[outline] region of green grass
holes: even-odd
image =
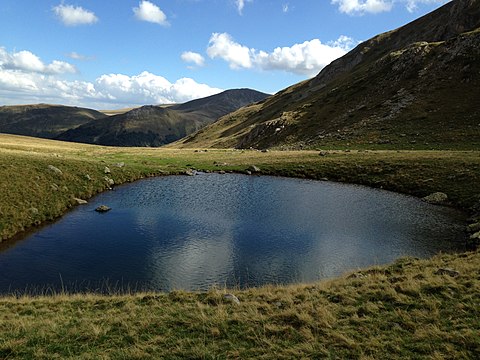
[[[480,309],[478,265],[480,257],[478,252],[459,255],[442,255],[429,260],[402,259],[389,266],[370,268],[339,279],[314,284],[277,287],[271,286],[234,292],[240,300],[239,306],[224,300],[225,289],[215,289],[202,293],[174,291],[167,294],[151,293],[106,296],[94,295],[59,295],[42,297],[5,297],[0,299],[0,359],[156,359],[161,358],[176,359],[228,359],[262,358],[268,359],[319,358],[344,359],[474,359],[480,352]],[[453,268],[460,273],[456,277],[435,274],[438,268]]]
[[[382,359],[386,358],[451,359],[472,359],[480,353],[480,279],[478,271],[480,252],[451,255],[440,255],[428,260],[402,259],[390,265],[362,270],[353,275],[319,283],[290,286],[271,286],[242,290],[213,289],[205,293],[186,292],[123,294],[106,296],[91,294],[36,296],[4,296],[0,298],[0,359],[57,359],[239,358],[315,358]],[[14,243],[13,235],[61,216],[75,204],[74,197],[87,199],[108,187],[104,177],[109,176],[118,184],[153,175],[181,174],[189,169],[244,172],[252,165],[258,166],[263,174],[350,182],[422,196],[438,190],[447,193],[453,205],[467,210],[480,201],[480,155],[478,151],[429,151],[331,150],[322,156],[316,151],[260,151],[171,149],[115,148],[58,142],[0,134],[0,232],[6,246]],[[226,291],[235,293],[242,303],[236,306],[224,300]],[[439,268],[451,268],[459,272],[458,276],[436,275]],[[48,165],[56,166],[63,174],[49,170]],[[111,174],[105,174],[105,167],[109,167]]]

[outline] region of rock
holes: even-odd
[[[452,277],[456,277],[460,275],[461,274],[457,271],[453,269],[449,268],[439,268],[435,273],[435,275],[447,275]]]
[[[470,236],[470,240],[480,239],[480,231],[479,231],[475,233]]]
[[[234,295],[229,293],[223,296],[224,299],[228,301],[236,304],[239,305],[240,303],[239,299]]]
[[[52,165],[48,165],[48,169],[57,175],[62,175],[63,173],[60,169]]]
[[[270,151],[267,149],[262,149],[261,151],[262,153],[266,153]]]
[[[422,200],[431,204],[444,204],[448,201],[448,197],[447,194],[440,192],[435,192],[423,198],[422,199]]]
[[[102,205],[98,207],[94,210],[101,213],[103,213],[107,212],[111,210],[111,208],[105,205]]]
[[[79,198],[74,198],[73,200],[79,205],[85,204],[89,203],[87,201]]]
[[[104,173],[106,174],[110,174],[111,173],[111,169],[110,171],[109,167],[106,166],[104,169]]]
[[[469,224],[467,227],[467,231],[473,233],[479,231],[480,231],[480,222],[476,222],[478,223]]]
[[[321,151],[318,153],[320,154],[318,155],[323,157],[327,155],[329,153],[326,151]]]
[[[92,181],[92,179],[89,174],[86,174],[85,176],[86,180],[91,181]]]
[[[105,176],[104,179],[106,183],[110,186],[113,186],[115,183],[113,179],[108,177],[109,176]]]
[[[244,172],[248,175],[251,175],[253,173],[251,171],[247,170]]]
[[[189,170],[185,170],[184,174],[188,176],[194,176],[196,175],[196,171],[191,169],[187,169]]]
[[[218,170],[218,174],[225,174],[227,173],[223,170],[219,171]]]
[[[261,169],[258,167],[254,165],[251,165],[247,170],[251,172],[252,173],[257,173],[261,172]]]
[[[113,165],[116,167],[121,168],[122,168],[126,165],[125,164],[124,162],[120,162]]]

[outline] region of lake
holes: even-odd
[[[110,292],[146,290],[167,291],[174,289],[205,290],[214,286],[242,287],[315,281],[340,275],[345,272],[372,265],[389,263],[402,256],[429,257],[439,252],[464,251],[464,213],[451,208],[431,205],[416,198],[366,187],[337,183],[287,178],[251,176],[236,174],[200,174],[195,176],[174,176],[145,179],[96,196],[86,205],[78,206],[59,220],[0,250],[0,292],[47,292],[51,290]],[[107,213],[94,212],[101,203],[113,208]]]

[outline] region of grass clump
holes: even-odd
[[[459,255],[439,255],[430,260],[402,259],[391,265],[362,270],[339,279],[312,284],[277,287],[271,286],[234,292],[240,300],[239,306],[224,299],[225,289],[214,289],[204,293],[191,293],[176,291],[167,294],[145,293],[126,295],[103,296],[90,294],[76,295],[57,295],[46,297],[5,297],[0,299],[0,357],[9,359],[20,358],[79,358],[83,359],[106,358],[254,358],[277,359],[300,358],[334,358],[367,359],[373,358],[472,359],[480,352],[480,311],[478,266],[480,253],[475,252]],[[451,268],[458,272],[458,277],[437,273],[440,268]]]

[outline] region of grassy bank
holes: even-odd
[[[212,290],[206,293],[189,293],[177,291],[166,294],[141,294],[110,296],[89,295],[7,298],[0,298],[0,359],[91,359],[226,358],[239,359],[252,358],[275,359],[310,358],[367,359],[475,359],[480,352],[480,280],[478,270],[480,256],[479,252],[456,255],[442,255],[429,260],[402,259],[389,266],[366,269],[340,279],[308,285],[260,288],[234,292],[241,304],[231,303],[224,298],[226,290]],[[441,271],[449,267],[455,272]]]
[[[471,359],[480,354],[480,279],[478,270],[480,252],[452,255],[440,255],[428,260],[402,259],[391,265],[366,269],[342,278],[314,284],[252,289],[239,291],[219,289],[203,293],[180,292],[101,296],[90,294],[0,298],[0,359],[105,358],[135,359],[154,358],[341,358],[380,359],[384,358]],[[331,151],[326,152],[310,151],[267,152],[224,150],[195,151],[191,150],[99,147],[4,135],[0,135],[0,234],[8,246],[15,234],[60,216],[76,204],[75,198],[86,199],[108,188],[112,179],[117,184],[153,175],[179,174],[190,170],[247,172],[252,165],[257,166],[262,174],[324,179],[363,184],[420,196],[439,191],[445,192],[453,205],[468,209],[480,200],[480,153],[476,151]],[[232,291],[240,300],[239,306],[227,301],[223,295]]]

